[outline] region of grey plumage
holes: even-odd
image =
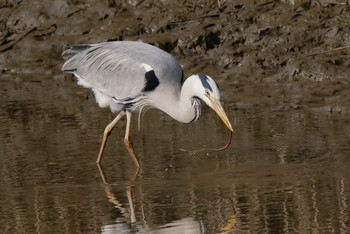
[[[160,83],[162,78],[166,77],[168,82],[175,84],[179,83],[182,78],[182,69],[178,62],[169,54],[153,46],[141,42],[121,41],[119,42],[106,42],[98,44],[86,45],[73,45],[68,50],[63,53],[62,57],[67,60],[62,69],[67,72],[72,73],[78,78],[79,84],[85,87],[93,89],[95,96],[101,107],[105,107],[110,105],[112,112],[123,110],[124,106],[138,100],[142,99],[145,93],[145,88],[147,84],[147,72],[154,72]],[[142,64],[148,64],[154,71],[146,71]],[[156,55],[151,60],[149,57],[150,53]]]

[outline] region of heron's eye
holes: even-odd
[[[205,94],[209,96],[210,96],[210,94],[209,90],[205,90]]]

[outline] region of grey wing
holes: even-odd
[[[125,48],[112,43],[100,43],[102,44],[86,45],[79,45],[71,46],[69,50],[65,51],[62,56],[67,60],[61,70],[72,73],[78,78],[78,84],[82,85],[88,88],[92,88],[95,92],[99,92],[109,97],[119,100],[129,100],[134,99],[141,95],[146,84],[145,75],[147,71],[140,61],[132,55],[132,48]]]

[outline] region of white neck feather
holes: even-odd
[[[200,114],[201,106],[201,102],[196,96],[194,89],[194,80],[189,78],[188,77],[180,90],[173,91],[173,87],[168,88],[164,87],[159,87],[163,92],[158,97],[149,95],[151,96],[148,97],[156,101],[152,103],[158,103],[155,107],[163,111],[179,122],[188,123],[192,122],[198,119]]]

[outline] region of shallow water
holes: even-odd
[[[194,155],[182,152],[181,148],[191,149],[222,146],[227,142],[228,132],[214,112],[205,107],[202,119],[191,125],[178,123],[160,111],[151,110],[142,118],[140,130],[137,129],[137,116],[133,120],[132,138],[142,167],[137,171],[123,144],[125,121],[119,123],[110,137],[102,162],[102,168],[98,168],[95,163],[104,127],[113,119],[114,115],[96,105],[89,90],[77,87],[74,79],[64,79],[62,74],[11,74],[2,74],[0,81],[0,156],[1,164],[0,177],[1,188],[0,211],[0,227],[6,233],[46,233],[50,232],[81,233],[201,233],[283,233],[287,232],[300,233],[344,233],[350,231],[350,175],[349,142],[350,118],[346,115],[310,110],[299,110],[279,112],[260,109],[234,109],[227,100],[225,106],[235,130],[230,148],[226,151],[217,153],[205,152]]]

